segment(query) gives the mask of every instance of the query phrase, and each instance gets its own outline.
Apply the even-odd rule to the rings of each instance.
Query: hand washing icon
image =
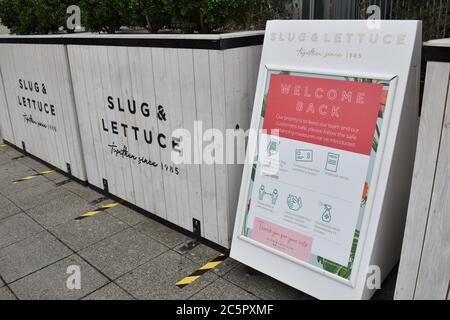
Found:
[[[290,210],[297,211],[302,207],[302,202],[301,197],[292,195],[290,193],[287,199],[287,204]]]

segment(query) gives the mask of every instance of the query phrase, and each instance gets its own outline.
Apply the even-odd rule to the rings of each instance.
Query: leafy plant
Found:
[[[136,26],[137,22],[140,21],[139,0],[80,0],[81,16],[83,25],[85,26],[88,31],[99,32],[113,33],[119,30],[123,26]]]
[[[169,0],[138,0],[139,12],[137,25],[145,27],[149,32],[153,33],[157,32],[164,27],[171,27],[171,14],[174,9],[173,1]]]
[[[260,30],[266,29],[265,28],[267,20],[282,19],[286,19],[291,16],[287,5],[288,1],[284,0],[253,0],[252,7],[247,18],[246,27],[251,29]]]
[[[197,31],[200,33],[208,33],[216,30],[229,29],[231,25],[238,26],[244,25],[247,19],[247,15],[251,8],[254,0],[192,0],[188,1],[184,0],[173,0],[172,21],[173,27],[184,32],[190,32]]]
[[[190,33],[194,32],[205,33],[233,30],[264,28],[266,20],[281,17],[284,0],[144,0],[0,0],[0,20],[15,34],[41,34],[54,33],[61,29],[65,29],[66,21],[68,17],[66,10],[69,5],[79,5],[81,10],[81,18],[83,26],[87,31],[113,33],[118,31],[123,27],[144,28],[153,33],[163,29],[170,29],[175,32],[181,32]]]
[[[0,0],[0,18],[3,24],[7,26],[13,33],[20,34],[45,34],[58,32],[59,28],[65,25],[66,15],[66,10],[69,5],[75,1],[68,0]]]

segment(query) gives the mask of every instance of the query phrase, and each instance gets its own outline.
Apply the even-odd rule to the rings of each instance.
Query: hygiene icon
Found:
[[[327,155],[325,170],[331,172],[336,172],[338,171],[338,167],[340,155],[338,154],[333,153],[329,152]]]
[[[267,156],[270,157],[278,153],[280,141],[276,139],[269,138],[269,140],[267,144]]]
[[[322,214],[322,221],[327,223],[331,222],[331,214],[332,206],[324,203],[325,204],[322,204],[324,210]]]
[[[302,205],[302,201],[301,197],[292,195],[290,193],[287,199],[287,204],[290,210],[297,211],[301,209]]]
[[[296,149],[295,152],[295,160],[298,162],[313,162],[313,150],[309,149]]]
[[[265,197],[268,196],[272,199],[271,200],[272,205],[275,205],[278,198],[278,191],[275,187],[275,189],[273,189],[272,193],[270,193],[266,192],[266,188],[265,185],[261,185],[259,191],[259,200],[263,201]]]

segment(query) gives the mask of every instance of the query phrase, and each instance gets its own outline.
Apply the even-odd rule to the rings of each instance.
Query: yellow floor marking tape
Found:
[[[107,204],[99,208],[85,213],[74,219],[76,220],[80,220],[90,217],[108,209],[113,208],[119,205],[119,203],[118,202],[115,202]]]
[[[40,176],[51,173],[57,171],[55,170],[46,170],[36,174],[27,176],[17,180],[13,181],[13,183],[17,183],[25,181],[31,180],[39,176]]]
[[[198,279],[204,274],[210,270],[214,269],[216,267],[222,263],[227,257],[226,255],[222,254],[216,258],[201,267],[190,275],[184,278],[175,284],[180,288],[182,288],[192,283]]]

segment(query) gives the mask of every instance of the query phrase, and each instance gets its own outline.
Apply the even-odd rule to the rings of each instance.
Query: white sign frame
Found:
[[[376,160],[372,173],[373,178],[368,196],[368,201],[365,207],[366,214],[363,221],[352,270],[351,277],[347,280],[310,264],[297,259],[286,254],[280,251],[275,250],[249,238],[239,234],[239,238],[263,249],[278,255],[286,259],[329,277],[344,284],[354,287],[356,278],[359,270],[361,249],[364,245],[365,237],[367,231],[370,214],[373,203],[374,191],[378,182],[378,176],[383,155],[385,140],[380,141],[377,153]],[[333,73],[327,70],[294,68],[288,66],[270,65],[266,65],[263,76],[264,82],[263,86],[266,86],[267,78],[267,73],[271,70],[279,70],[315,74],[335,76],[349,76],[389,81],[389,91],[386,104],[386,112],[383,118],[383,124],[380,135],[384,137],[388,134],[389,126],[392,110],[392,106],[395,95],[397,82],[397,75],[384,75],[369,73],[355,73],[347,72]],[[263,102],[263,96],[260,96],[257,102],[258,107],[255,114],[261,114]],[[238,230],[242,230],[244,219],[235,221],[238,226]],[[250,181],[247,178],[244,190],[249,190]],[[256,150],[259,146],[254,146],[252,150]]]
[[[401,166],[402,160],[412,162],[417,135],[418,119],[418,80],[420,64],[421,23],[417,21],[381,21],[381,32],[405,34],[405,43],[400,49],[396,48],[400,53],[393,61],[383,62],[386,66],[380,65],[380,60],[389,58],[389,52],[380,54],[382,46],[378,49],[364,47],[353,44],[349,45],[351,51],[356,48],[362,51],[364,55],[376,57],[378,62],[365,67],[362,63],[344,62],[337,65],[320,65],[318,61],[295,62],[292,51],[294,47],[285,42],[275,44],[271,38],[275,33],[287,30],[301,30],[305,32],[326,32],[330,30],[364,30],[366,21],[311,21],[268,21],[252,118],[251,129],[258,129],[259,125],[267,69],[286,70],[321,74],[362,76],[378,79],[391,80],[387,104],[390,109],[383,123],[382,134],[385,138],[381,140],[373,172],[373,180],[369,189],[368,200],[350,282],[323,270],[313,270],[299,266],[299,260],[278,252],[271,254],[269,248],[241,235],[243,215],[249,188],[249,179],[253,165],[249,159],[253,159],[254,146],[250,145],[247,154],[247,162],[244,169],[231,252],[231,257],[294,287],[320,299],[369,299],[375,290],[366,286],[367,271],[371,265],[378,265],[382,272],[380,280],[384,279],[398,260],[401,243],[401,236],[395,235],[404,225],[404,217],[406,211],[409,188],[395,189],[388,184],[401,177],[408,181],[412,173],[412,164]],[[399,199],[396,204],[387,194],[388,189],[393,189]],[[319,44],[319,48],[329,48],[329,44]],[[401,213],[394,217],[391,213],[401,209]],[[412,108],[403,113],[405,104]],[[386,239],[392,240],[391,247],[386,244]]]

